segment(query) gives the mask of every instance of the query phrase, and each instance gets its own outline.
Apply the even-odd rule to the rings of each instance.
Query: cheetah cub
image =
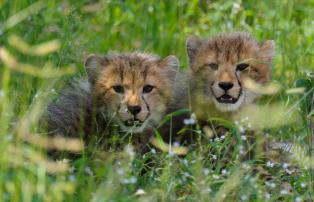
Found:
[[[247,33],[241,32],[235,32],[219,35],[219,36],[203,39],[194,36],[187,39],[187,51],[191,70],[192,84],[192,94],[195,94],[208,104],[213,105],[211,110],[227,114],[238,111],[243,107],[250,104],[260,96],[248,88],[244,84],[245,79],[250,79],[259,84],[264,84],[270,80],[271,70],[271,63],[274,56],[275,42],[267,39],[264,43],[260,44]]]
[[[157,125],[161,120],[166,111],[167,105],[172,101],[172,88],[179,63],[178,59],[174,56],[169,56],[163,59],[159,58],[158,56],[140,53],[132,53],[128,54],[110,54],[102,57],[97,55],[92,55],[87,58],[85,63],[88,79],[82,78],[71,82],[70,86],[64,89],[57,100],[48,106],[46,122],[49,133],[73,137],[80,137],[79,134],[83,134],[83,138],[88,141],[93,135],[105,136],[109,136],[113,133],[110,126],[114,125],[118,127],[118,131],[133,133],[137,134]],[[140,139],[148,138],[139,136]]]

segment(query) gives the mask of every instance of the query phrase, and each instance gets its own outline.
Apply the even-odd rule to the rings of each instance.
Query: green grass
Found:
[[[270,1],[207,1],[203,0],[161,1],[105,1],[90,3],[82,1],[55,1],[49,0],[40,2],[23,0],[0,1],[0,45],[2,53],[5,48],[19,63],[31,65],[27,68],[24,64],[16,68],[0,59],[0,201],[177,201],[236,201],[276,201],[280,199],[284,201],[301,201],[314,198],[314,174],[313,157],[309,157],[313,127],[313,108],[310,108],[313,85],[314,53],[314,1]],[[71,165],[71,172],[63,172],[49,173],[62,165],[54,163],[45,156],[45,148],[23,141],[25,135],[35,135],[38,125],[38,120],[48,101],[53,99],[66,80],[77,75],[85,74],[83,67],[83,58],[90,53],[106,53],[110,51],[129,52],[137,50],[151,52],[164,56],[171,54],[179,56],[182,69],[189,68],[185,48],[185,40],[190,34],[209,36],[228,31],[248,31],[260,41],[272,38],[276,43],[276,55],[273,67],[273,80],[279,83],[283,89],[278,95],[265,97],[263,103],[279,102],[290,110],[287,114],[295,114],[296,118],[293,123],[259,131],[260,139],[267,133],[275,140],[288,140],[301,147],[301,151],[288,155],[290,158],[279,161],[273,166],[257,157],[249,161],[241,162],[237,156],[242,146],[247,144],[239,132],[240,124],[226,123],[231,129],[223,142],[217,139],[197,146],[184,157],[153,151],[141,156],[127,150],[94,155],[85,155],[67,165]],[[20,46],[24,42],[35,45],[56,39],[60,46],[58,50],[44,55],[33,55],[33,53],[23,53]],[[232,136],[238,137],[235,149],[228,153],[231,159],[222,165],[229,144],[232,140]],[[288,94],[284,91],[297,86],[306,86],[306,92],[301,94]],[[298,167],[298,173],[291,173],[286,163]],[[266,172],[273,177],[267,181],[261,175]],[[142,189],[146,192],[142,196],[135,193]],[[75,67],[76,73],[72,74],[71,66]],[[49,68],[45,66],[48,62],[53,65]],[[14,42],[14,36],[19,36],[18,40]],[[151,159],[151,164],[147,164],[147,159]],[[217,160],[213,163],[214,153]]]

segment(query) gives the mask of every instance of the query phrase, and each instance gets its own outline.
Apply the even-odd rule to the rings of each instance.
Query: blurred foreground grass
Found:
[[[226,200],[255,201],[301,201],[314,198],[314,186],[313,159],[310,155],[313,142],[313,81],[314,59],[314,1],[195,1],[130,1],[48,1],[5,0],[0,2],[0,151],[0,200],[7,201],[149,201],[222,201]],[[105,53],[110,50],[121,51],[131,51],[138,50],[157,53],[162,56],[173,54],[179,57],[183,69],[188,66],[185,48],[185,39],[192,34],[207,36],[235,30],[248,31],[259,40],[272,39],[276,41],[276,56],[273,67],[273,78],[281,87],[280,92],[265,98],[262,102],[266,105],[272,102],[282,103],[273,112],[263,106],[265,123],[259,137],[270,136],[276,140],[293,142],[290,158],[282,161],[270,161],[264,162],[257,158],[243,163],[238,158],[243,146],[247,145],[247,140],[243,133],[250,126],[244,118],[235,123],[218,120],[230,128],[225,141],[217,138],[188,152],[187,156],[183,158],[172,154],[156,152],[153,148],[150,153],[140,156],[133,153],[131,147],[126,147],[124,152],[113,152],[91,157],[86,154],[73,162],[54,162],[45,156],[45,148],[48,144],[46,139],[40,139],[36,133],[40,116],[49,100],[53,99],[66,80],[72,76],[84,74],[83,59],[90,53]],[[272,124],[272,128],[267,128],[269,116],[280,117],[295,116],[293,121],[288,124]],[[239,137],[236,148],[231,154],[231,162],[222,162],[232,140],[232,136]],[[52,140],[53,145],[73,145],[78,151],[81,143],[73,140]],[[263,175],[272,176],[266,181],[259,176]],[[151,159],[151,164],[147,164],[147,159]],[[297,165],[300,169],[294,170]]]

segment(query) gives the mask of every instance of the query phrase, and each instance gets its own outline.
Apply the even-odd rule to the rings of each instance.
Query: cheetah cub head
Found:
[[[174,56],[169,56],[163,59],[153,55],[138,53],[132,53],[128,54],[114,54],[103,56],[92,55],[87,58],[85,64],[91,85],[92,91],[99,107],[108,120],[112,120],[119,124],[122,130],[136,133],[141,132],[146,128],[152,126],[157,125],[160,121],[165,112],[166,106],[170,101],[172,94],[172,87],[175,79],[176,71],[179,65],[178,59]]]
[[[213,102],[217,109],[221,111],[237,111],[241,106],[246,105],[254,101],[259,95],[247,88],[243,84],[245,79],[247,78],[251,79],[260,84],[267,82],[270,78],[271,69],[270,68],[274,53],[275,46],[274,41],[268,40],[261,44],[254,40],[249,34],[241,32],[234,32],[210,38],[203,39],[193,36],[187,39],[187,51],[189,58],[190,65],[194,79],[196,80],[196,84],[200,93],[204,94],[206,98]]]

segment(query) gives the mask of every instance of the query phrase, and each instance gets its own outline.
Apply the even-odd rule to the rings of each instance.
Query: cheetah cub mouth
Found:
[[[227,94],[223,94],[223,95],[217,98],[216,98],[219,103],[234,104],[238,101],[238,98],[235,98]]]

